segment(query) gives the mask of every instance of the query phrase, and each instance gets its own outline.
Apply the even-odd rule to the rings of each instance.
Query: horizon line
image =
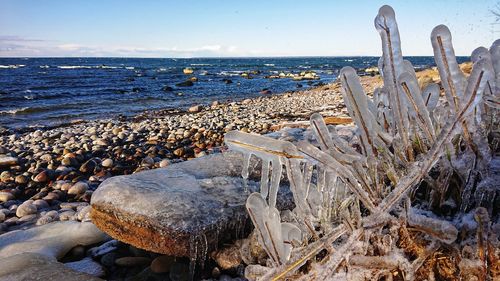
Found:
[[[244,59],[267,58],[341,58],[364,57],[381,57],[381,55],[295,55],[285,56],[211,56],[189,57],[159,57],[122,56],[0,56],[0,59],[41,59],[39,58],[47,59],[82,58],[116,58],[147,59]],[[434,57],[433,53],[432,55],[403,55],[403,57]],[[470,57],[470,55],[454,55],[457,57]]]

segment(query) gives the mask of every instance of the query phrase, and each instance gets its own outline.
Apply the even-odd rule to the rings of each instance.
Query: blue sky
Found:
[[[494,25],[496,19],[489,10],[500,7],[499,0],[474,0],[452,1],[441,0],[399,1],[323,1],[265,0],[247,1],[201,0],[197,1],[111,0],[0,0],[0,57],[26,56],[101,56],[154,57],[243,56],[320,56],[381,55],[380,38],[373,25],[373,20],[380,6],[387,3],[395,9],[401,35],[403,55],[432,55],[432,51],[429,36],[433,27],[439,24],[446,24],[452,31],[456,53],[460,55],[469,55],[475,47],[483,45],[488,47],[500,34],[500,25]]]

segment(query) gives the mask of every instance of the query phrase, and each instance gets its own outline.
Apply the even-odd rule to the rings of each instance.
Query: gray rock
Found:
[[[57,258],[63,257],[69,250],[78,245],[91,245],[105,240],[108,236],[102,232],[90,222],[56,222],[24,230],[19,230],[13,231],[0,235],[0,257],[7,257],[26,252],[37,253],[50,257]]]
[[[38,213],[37,212],[37,206],[33,204],[33,200],[28,200],[19,205],[16,211],[16,216],[21,217],[19,218],[29,215]]]
[[[86,274],[97,277],[101,277],[105,275],[105,272],[103,267],[98,263],[94,261],[90,258],[85,258],[79,261],[66,263],[64,264],[65,266],[78,272],[86,273]]]
[[[115,260],[115,263],[117,266],[128,267],[143,266],[148,265],[151,263],[151,259],[146,257],[135,257],[129,256],[131,257],[122,257]]]
[[[27,281],[43,280],[58,281],[65,281],[69,280],[76,281],[97,281],[102,279],[80,272],[78,272],[68,267],[52,258],[36,253],[23,253],[20,254],[0,259],[0,280],[5,281],[16,281],[20,280]]]
[[[1,167],[10,166],[16,165],[18,162],[18,158],[9,156],[1,155],[0,158],[0,165]]]
[[[77,195],[79,195],[85,193],[86,190],[87,192],[88,187],[87,183],[81,181],[76,183],[68,190],[68,194]]]
[[[237,153],[229,152],[222,154],[217,154],[171,165],[165,168],[146,171],[127,176],[114,177],[104,181],[93,194],[91,201],[92,208],[91,213],[92,221],[100,228],[116,239],[146,250],[174,256],[189,256],[195,245],[209,249],[197,249],[198,254],[213,249],[220,243],[243,236],[248,233],[250,222],[244,205],[248,194],[245,190],[243,180],[240,176],[244,157]],[[278,207],[292,208],[291,194],[287,185],[283,185],[279,191]],[[260,175],[254,173],[246,185],[250,191],[258,189],[258,183],[252,179],[260,180]],[[252,166],[257,166],[257,161],[252,161]]]
[[[158,257],[153,260],[150,267],[153,272],[156,273],[164,273],[169,272],[170,268],[175,261],[175,257],[163,255]]]
[[[9,192],[0,192],[0,202],[5,202],[11,200],[15,199],[14,198],[14,195]]]
[[[109,168],[113,166],[113,160],[109,158],[108,158],[104,160],[103,160],[101,164],[104,167]]]

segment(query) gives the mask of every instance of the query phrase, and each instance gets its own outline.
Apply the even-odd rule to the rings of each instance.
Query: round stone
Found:
[[[68,194],[77,195],[79,195],[85,193],[85,190],[86,192],[88,188],[88,184],[84,182],[77,182],[68,190]]]
[[[37,206],[33,204],[33,202],[32,200],[28,200],[26,201],[20,205],[18,207],[16,211],[16,216],[18,217],[22,217],[33,214],[36,214],[37,210]]]
[[[156,258],[152,261],[151,266],[150,266],[152,271],[156,273],[164,273],[169,271],[171,266],[175,262],[175,258],[171,256],[164,255]]]
[[[128,267],[143,266],[148,265],[151,263],[151,259],[150,259],[146,257],[122,257],[115,260],[115,263],[117,266]]]

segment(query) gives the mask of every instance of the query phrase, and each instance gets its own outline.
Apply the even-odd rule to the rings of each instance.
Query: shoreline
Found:
[[[6,135],[0,135],[0,228],[0,235],[17,230],[32,230],[36,226],[41,226],[60,221],[90,222],[90,200],[93,193],[102,182],[111,177],[136,173],[141,171],[167,167],[171,164],[223,151],[223,137],[226,132],[234,130],[264,134],[279,130],[283,127],[307,126],[312,113],[319,113],[339,124],[351,125],[342,96],[340,82],[335,82],[311,89],[222,103],[216,102],[209,106],[194,106],[185,111],[147,111],[134,117],[122,120],[116,119],[94,120],[47,129]],[[374,89],[382,85],[381,76],[362,76],[361,83],[367,94],[371,95]],[[437,71],[429,69],[416,73],[422,83],[437,82],[438,76]],[[139,250],[124,243],[118,242],[116,247],[125,257],[132,256]],[[112,276],[123,274],[114,267],[101,260],[99,268],[103,268]],[[70,252],[64,259],[74,258]],[[95,246],[104,248],[107,242]],[[189,264],[179,259],[178,264]]]

